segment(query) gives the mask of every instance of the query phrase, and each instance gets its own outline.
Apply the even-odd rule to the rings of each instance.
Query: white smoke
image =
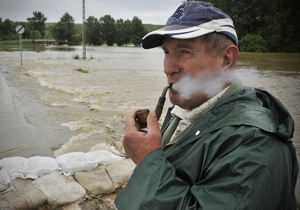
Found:
[[[227,71],[224,74],[216,76],[217,75],[212,75],[209,71],[205,71],[200,74],[193,77],[188,76],[186,75],[182,77],[179,81],[174,84],[173,84],[172,88],[179,93],[182,98],[186,99],[190,99],[196,94],[200,93],[205,94],[209,97],[211,97],[215,95],[223,89],[225,84],[229,82],[230,83],[232,83],[236,78],[234,71]]]

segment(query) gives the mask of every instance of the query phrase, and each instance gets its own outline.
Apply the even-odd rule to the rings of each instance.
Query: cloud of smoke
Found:
[[[182,77],[179,81],[174,84],[173,84],[172,88],[179,93],[182,98],[187,99],[187,100],[192,99],[193,96],[200,93],[205,94],[209,97],[211,97],[215,95],[223,89],[225,84],[229,82],[230,83],[232,83],[236,78],[234,71],[226,71],[226,73],[216,76],[209,72],[211,71],[205,71],[200,74],[195,76],[196,77],[190,77],[186,75]]]

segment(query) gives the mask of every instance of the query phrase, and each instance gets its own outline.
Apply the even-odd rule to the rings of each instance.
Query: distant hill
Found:
[[[151,31],[153,31],[164,27],[164,25],[158,25],[148,24],[144,24],[145,30],[146,28],[147,33]]]

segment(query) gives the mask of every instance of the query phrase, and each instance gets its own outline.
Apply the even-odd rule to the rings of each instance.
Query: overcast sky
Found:
[[[116,20],[121,18],[125,20],[129,19],[130,21],[135,16],[142,20],[143,23],[156,24],[164,25],[169,17],[175,11],[177,7],[181,5],[182,0],[85,0],[85,14],[86,20],[89,16],[93,16],[97,18],[103,17],[105,15],[111,15]],[[26,21],[27,18],[33,16],[33,11],[41,11],[47,18],[47,22],[58,22],[63,15],[67,12],[75,19],[75,23],[82,23],[82,0],[0,0],[0,16],[4,20],[7,18],[13,21]]]

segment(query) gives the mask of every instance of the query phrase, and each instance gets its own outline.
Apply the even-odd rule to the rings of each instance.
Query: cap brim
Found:
[[[166,27],[155,31],[153,31],[144,36],[142,40],[142,46],[144,49],[148,49],[160,46],[163,44],[163,38],[165,37],[169,37],[179,39],[189,39],[198,37],[215,31],[216,30],[205,28],[201,28],[197,26],[190,27],[174,26],[170,27]]]

